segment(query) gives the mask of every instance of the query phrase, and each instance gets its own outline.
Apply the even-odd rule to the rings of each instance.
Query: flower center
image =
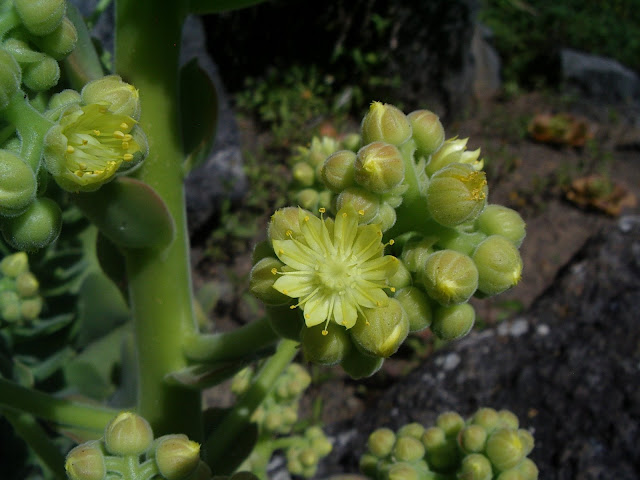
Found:
[[[317,275],[320,282],[324,287],[336,293],[351,285],[357,273],[357,267],[343,258],[338,258],[336,259],[327,259],[328,261],[319,265],[318,273]]]

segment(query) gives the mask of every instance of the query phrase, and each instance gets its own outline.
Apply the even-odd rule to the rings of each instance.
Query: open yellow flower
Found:
[[[362,309],[388,305],[389,298],[383,289],[388,288],[388,280],[397,270],[398,260],[391,255],[384,256],[384,245],[382,241],[382,231],[378,225],[358,225],[358,213],[346,206],[337,213],[335,221],[315,216],[304,210],[299,211],[299,232],[287,231],[285,240],[273,240],[273,247],[277,256],[285,265],[279,272],[275,269],[271,272],[281,275],[272,287],[290,297],[300,299],[297,305],[303,309],[306,326],[311,327],[331,320],[347,328],[353,327]],[[325,209],[319,209],[322,215]]]

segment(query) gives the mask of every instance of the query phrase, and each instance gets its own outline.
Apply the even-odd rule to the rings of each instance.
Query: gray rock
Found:
[[[500,72],[501,70],[501,60],[496,50],[491,44],[492,33],[488,28],[476,22],[471,43],[471,50],[474,68],[473,91],[475,98],[481,100],[487,100],[496,96],[500,91],[502,84]]]
[[[561,60],[562,76],[566,89],[577,92],[581,95],[594,100],[610,103],[621,103],[628,104],[640,101],[640,79],[636,73],[612,59],[580,52],[570,49],[561,49]]]
[[[633,480],[640,478],[640,458],[637,454],[640,435],[640,332],[637,312],[640,295],[640,217],[630,216],[621,218],[616,226],[592,238],[559,274],[555,281],[527,312],[499,328],[477,332],[441,350],[416,371],[387,391],[375,405],[347,424],[332,425],[329,432],[353,433],[348,440],[336,446],[322,474],[357,471],[357,458],[365,448],[367,436],[376,428],[385,426],[395,429],[406,423],[415,421],[431,426],[438,414],[448,410],[455,410],[468,417],[480,406],[510,409],[519,416],[522,427],[530,429],[535,436],[536,446],[531,456],[540,469],[540,479]]]

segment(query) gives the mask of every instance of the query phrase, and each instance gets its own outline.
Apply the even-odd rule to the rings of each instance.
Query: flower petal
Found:
[[[316,295],[303,305],[304,317],[307,327],[311,327],[325,322],[327,318],[329,306],[329,300],[323,295]]]
[[[288,275],[284,274],[273,283],[273,288],[286,295],[293,298],[300,298],[309,295],[315,288],[312,282],[313,278],[312,276],[306,276]]]

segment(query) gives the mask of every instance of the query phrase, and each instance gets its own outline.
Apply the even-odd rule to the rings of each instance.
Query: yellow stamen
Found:
[[[277,269],[275,267],[271,269],[271,273],[274,275],[278,274],[277,273]]]
[[[71,154],[72,153],[74,153],[75,149],[73,146],[69,145],[68,144],[66,151]]]
[[[118,130],[117,130],[113,132],[113,136],[118,139],[124,139],[125,134],[122,132]]]
[[[125,130],[130,128],[130,127],[126,122],[122,122],[120,125],[121,128]]]
[[[133,160],[133,155],[128,153],[126,154],[124,154],[123,158],[125,161],[129,161]]]

